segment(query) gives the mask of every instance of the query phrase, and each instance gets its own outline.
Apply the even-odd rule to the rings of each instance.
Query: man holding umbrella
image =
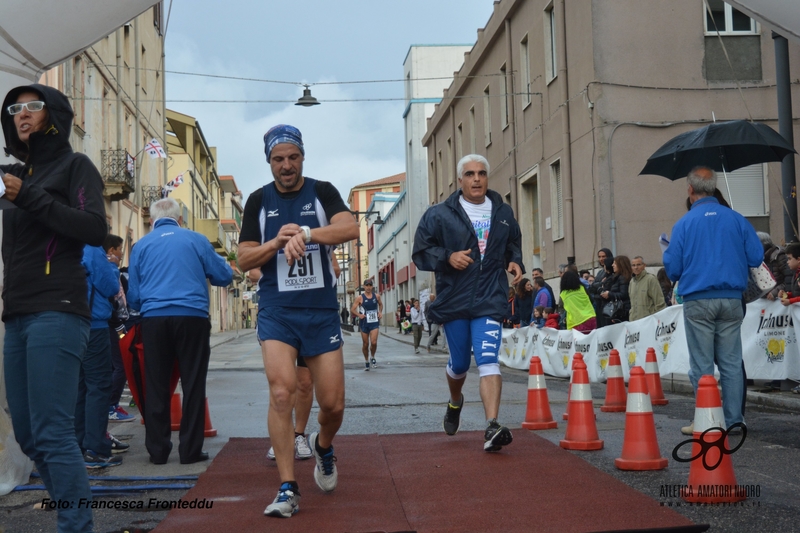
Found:
[[[742,295],[747,286],[750,268],[759,266],[763,258],[763,248],[753,228],[746,219],[734,211],[719,204],[714,195],[716,187],[716,172],[708,167],[694,167],[687,176],[691,209],[673,227],[670,245],[664,253],[663,262],[670,280],[679,281],[684,303],[684,323],[690,358],[689,377],[696,394],[699,378],[704,375],[713,375],[715,362],[719,370],[726,429],[738,423],[743,423],[742,400],[744,392],[742,370],[742,348],[740,331],[743,318]]]

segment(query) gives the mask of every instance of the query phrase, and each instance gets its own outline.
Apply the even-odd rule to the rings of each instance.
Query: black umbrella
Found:
[[[690,170],[697,166],[706,166],[718,171],[732,171],[740,168],[759,163],[782,161],[786,155],[797,152],[782,136],[765,124],[740,120],[725,122],[716,122],[701,128],[680,134],[666,143],[648,158],[647,163],[640,173],[660,175],[674,180],[686,177]]]

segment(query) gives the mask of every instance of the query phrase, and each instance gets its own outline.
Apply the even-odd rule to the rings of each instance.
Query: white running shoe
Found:
[[[264,515],[287,518],[299,511],[299,502],[300,496],[299,491],[294,491],[289,483],[283,483],[281,486],[275,499],[264,511]]]
[[[305,460],[310,458],[314,455],[308,444],[307,438],[303,435],[297,435],[295,438],[295,459],[300,460]]]
[[[314,478],[319,488],[325,492],[331,492],[336,488],[338,480],[338,472],[335,464],[336,459],[332,445],[329,452],[323,456],[320,456],[316,447],[318,436],[318,432],[314,432],[309,437],[308,442],[311,449],[316,460],[316,466],[314,470]]]
[[[275,457],[274,448],[272,447],[271,446],[266,456],[268,460],[275,461]]]

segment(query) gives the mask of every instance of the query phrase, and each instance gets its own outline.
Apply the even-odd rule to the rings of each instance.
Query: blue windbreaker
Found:
[[[725,298],[741,299],[749,278],[749,267],[758,267],[763,259],[763,248],[752,226],[741,214],[721,205],[714,197],[704,197],[695,201],[690,210],[673,227],[670,243],[663,255],[664,267],[670,280],[680,281],[680,293],[685,301],[702,299]]]
[[[437,298],[430,306],[430,317],[434,323],[443,324],[454,320],[488,317],[501,322],[507,312],[508,290],[509,285],[506,270],[510,262],[516,263],[524,271],[521,252],[521,231],[511,208],[498,193],[488,189],[487,195],[492,202],[491,228],[482,260],[478,241],[472,225],[459,202],[459,197],[462,193],[460,188],[442,203],[428,209],[421,218],[415,236],[412,258],[418,270],[435,272]],[[464,270],[456,270],[447,262],[453,252],[471,249],[470,257],[475,261]]]
[[[217,253],[204,235],[182,228],[172,218],[161,218],[156,221],[153,230],[136,244],[130,257],[128,303],[134,309],[139,310],[144,317],[161,316],[188,316],[207,317],[209,310],[209,296],[207,278],[214,286],[226,286],[231,283],[233,273],[225,259]]]
[[[91,329],[105,329],[109,327],[108,321],[111,317],[112,311],[112,304],[108,298],[116,295],[120,289],[119,280],[120,274],[117,266],[108,260],[106,252],[100,247],[85,245],[83,255],[82,264],[86,271],[88,291],[88,297],[91,308]]]

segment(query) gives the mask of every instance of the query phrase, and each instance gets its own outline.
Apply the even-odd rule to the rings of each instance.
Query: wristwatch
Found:
[[[304,242],[307,244],[311,242],[311,230],[309,226],[301,226],[300,228],[302,231],[304,235]]]

